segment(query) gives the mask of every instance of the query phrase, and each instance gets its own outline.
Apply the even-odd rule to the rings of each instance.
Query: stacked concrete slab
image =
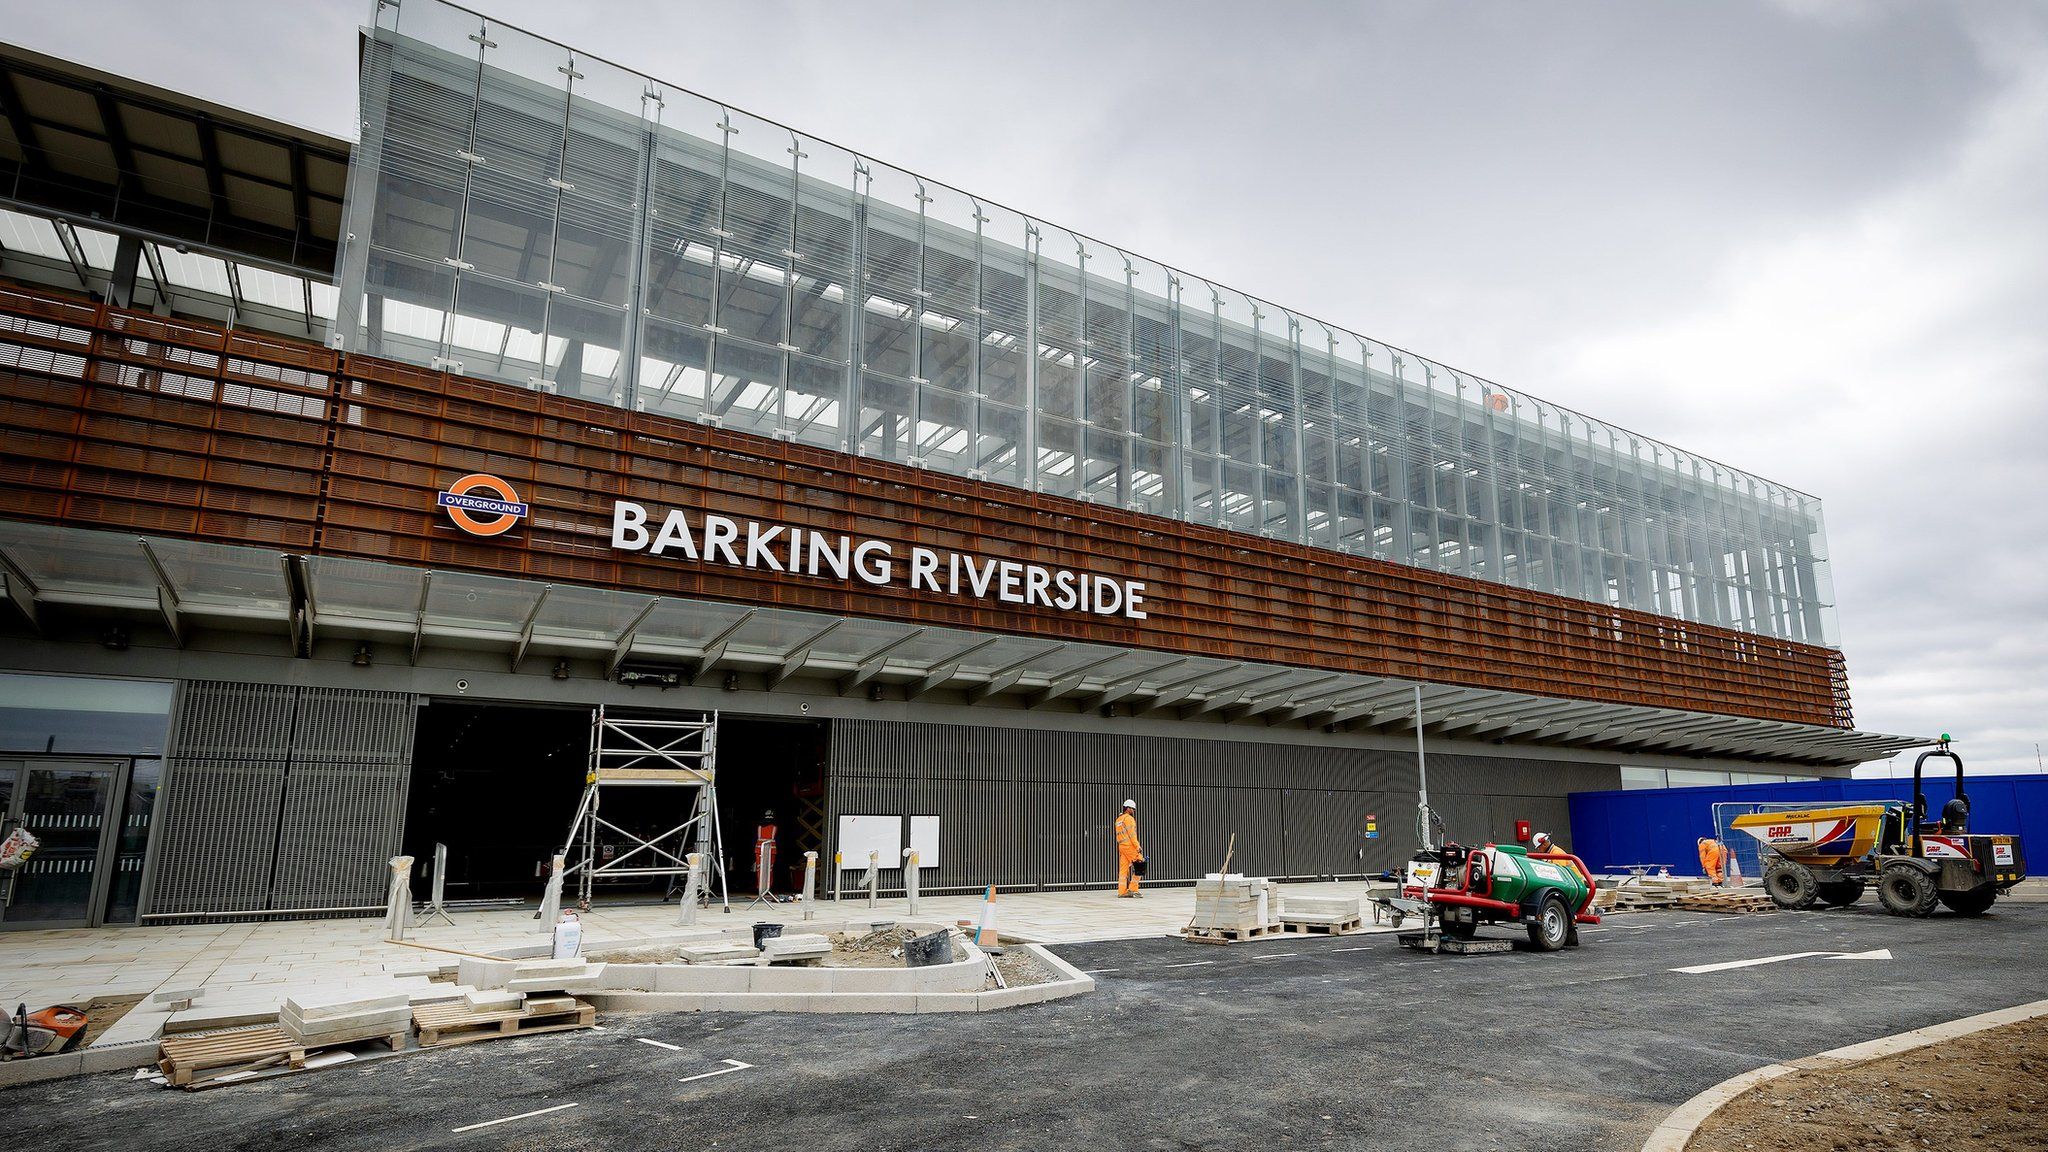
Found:
[[[386,1037],[410,1031],[413,1011],[408,995],[402,991],[366,994],[356,990],[339,988],[297,995],[285,1001],[277,1017],[280,1025],[288,1035],[309,1048]]]
[[[1196,930],[1214,932],[1253,932],[1278,927],[1278,897],[1268,879],[1235,874],[1223,875],[1212,874],[1196,883],[1196,907],[1191,927]]]
[[[770,938],[764,941],[758,961],[759,965],[792,964],[813,964],[830,954],[832,947],[830,938],[822,934],[796,934]]]
[[[1281,898],[1282,907],[1279,918],[1288,924],[1306,924],[1330,926],[1344,925],[1359,920],[1361,916],[1361,904],[1357,898],[1320,896],[1307,896],[1288,894]]]

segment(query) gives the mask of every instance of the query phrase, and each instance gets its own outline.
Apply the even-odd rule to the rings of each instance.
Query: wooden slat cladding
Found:
[[[736,602],[1262,661],[1581,699],[1659,706],[1845,727],[1851,723],[1839,652],[1046,495],[292,343],[25,292],[0,289],[1,516]],[[912,591],[905,580],[874,586],[614,551],[609,544],[612,502],[620,498],[666,507],[889,541],[900,566],[913,546],[1038,563],[1146,582],[1146,620],[1093,616]],[[461,534],[436,506],[436,492],[470,471],[494,474],[516,485],[532,514],[508,534],[486,539]]]

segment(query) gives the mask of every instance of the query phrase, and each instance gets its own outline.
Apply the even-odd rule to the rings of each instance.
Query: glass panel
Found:
[[[1622,766],[1620,770],[1622,786],[1626,790],[1643,789],[1660,789],[1667,786],[1666,770],[1659,768],[1651,768],[1628,766]]]
[[[155,758],[134,761],[124,802],[121,825],[118,832],[103,921],[108,924],[133,924],[138,917],[142,874],[156,797],[162,774],[162,762]]]
[[[114,778],[111,769],[29,764],[22,778],[21,795],[14,808],[20,822],[42,842],[33,856],[12,874],[8,901],[0,917],[10,924],[82,921],[88,920],[103,828]]]
[[[174,685],[166,682],[0,673],[0,750],[49,753],[155,754],[163,752]]]

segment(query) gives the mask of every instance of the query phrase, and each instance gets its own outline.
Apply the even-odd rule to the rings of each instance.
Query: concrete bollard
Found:
[[[677,923],[682,926],[696,925],[702,870],[702,853],[688,853],[686,857],[686,883],[681,898]]]
[[[876,907],[879,865],[879,851],[870,851],[869,856],[869,864],[866,876],[867,896],[867,907],[871,912]]]
[[[815,850],[804,852],[805,868],[802,892],[802,919],[811,920],[814,916],[816,873],[818,854]]]
[[[904,852],[904,880],[907,905],[907,915],[914,918],[918,915],[919,856],[915,848],[906,848]]]
[[[550,870],[538,919],[540,923],[540,933],[552,936],[555,924],[559,922],[566,861],[563,855],[556,855],[551,858]]]
[[[410,856],[394,856],[388,861],[392,872],[387,898],[387,912],[385,927],[389,940],[403,940],[412,918],[410,879],[414,858]]]

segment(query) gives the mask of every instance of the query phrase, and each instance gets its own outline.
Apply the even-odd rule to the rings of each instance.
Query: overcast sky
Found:
[[[1823,499],[1858,727],[1907,735],[1953,732],[1972,770],[2031,771],[2048,737],[2048,1],[1549,4],[929,3],[474,0],[492,16],[1195,273],[1816,494]],[[353,139],[356,29],[370,4],[263,0],[0,2],[8,40]]]

